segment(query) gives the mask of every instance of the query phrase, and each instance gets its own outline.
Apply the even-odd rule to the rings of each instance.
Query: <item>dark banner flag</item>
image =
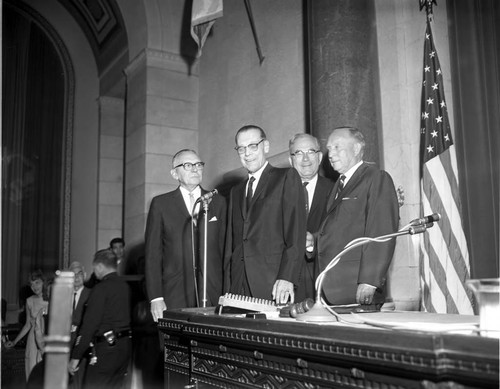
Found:
[[[421,99],[421,132],[420,155],[422,210],[422,215],[441,213],[442,219],[422,237],[420,247],[420,268],[422,292],[422,310],[430,312],[462,314],[473,314],[472,301],[472,293],[464,282],[470,278],[470,268],[467,244],[462,225],[461,211],[458,186],[457,163],[444,92],[442,71],[434,44],[430,22],[428,19],[425,39],[423,65],[423,79]]]

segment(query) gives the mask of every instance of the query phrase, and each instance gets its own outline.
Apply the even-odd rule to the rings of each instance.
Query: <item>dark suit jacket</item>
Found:
[[[196,300],[193,269],[191,218],[182,197],[181,190],[178,188],[173,191],[153,198],[148,215],[145,237],[145,270],[147,291],[150,300],[159,297],[163,297],[168,309],[187,307],[196,307]],[[207,291],[208,305],[216,305],[222,293],[223,279],[223,253],[227,212],[225,199],[221,196],[214,196],[209,205],[208,215],[207,274]],[[200,215],[195,233],[197,247],[203,254],[203,243],[204,215],[200,206]],[[200,307],[202,303],[202,274],[198,273],[198,282]],[[198,269],[202,270],[201,258],[198,254]],[[208,192],[202,189],[202,194]]]
[[[318,176],[318,178],[307,220],[307,231],[313,233],[317,232],[326,214],[326,207],[329,194],[334,184],[334,182],[326,177]],[[302,263],[299,273],[299,277],[298,286],[296,292],[295,301],[298,302],[302,301],[309,297],[314,299],[315,295],[315,276],[314,271],[315,267],[314,260],[308,258],[304,255],[305,260]]]
[[[88,300],[92,290],[84,286],[77,304],[72,314],[72,324],[71,339],[71,343],[73,346],[77,334],[82,322],[82,320]]]
[[[241,294],[241,284],[246,275],[252,296],[272,300],[272,288],[277,279],[287,280],[297,284],[299,267],[305,250],[305,235],[306,231],[304,197],[300,177],[294,168],[276,168],[268,164],[264,170],[256,188],[248,212],[244,213],[243,203],[245,199],[246,180],[231,188],[225,258],[225,291]]]
[[[347,183],[343,191],[334,199],[338,185],[338,181],[330,194],[327,209],[327,214],[317,234],[316,243],[317,260],[320,270],[324,269],[333,258],[353,239],[363,237],[376,237],[398,231],[399,211],[396,193],[392,179],[389,174],[371,164],[363,163],[356,171]],[[387,243],[369,243],[354,249],[343,255],[338,264],[326,274],[323,285],[323,290],[328,302],[332,304],[346,304],[355,303],[357,286],[360,283],[366,283],[377,287],[373,303],[382,303],[385,299],[384,289],[387,271],[393,256],[396,241],[393,239]]]

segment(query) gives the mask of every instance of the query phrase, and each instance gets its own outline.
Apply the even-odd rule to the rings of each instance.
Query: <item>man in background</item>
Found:
[[[307,237],[307,246],[315,250],[319,267],[318,271],[322,271],[344,248],[351,240],[362,237],[376,237],[396,232],[398,227],[399,213],[398,200],[392,179],[388,173],[363,160],[365,145],[364,135],[358,129],[351,127],[341,127],[335,129],[328,138],[327,146],[330,163],[340,176],[328,199],[326,215],[317,233]],[[323,285],[323,291],[328,304],[362,304],[368,309],[378,309],[385,302],[385,286],[387,273],[395,248],[395,239],[382,243],[368,243],[344,254],[338,263],[326,275]]]
[[[91,289],[84,286],[86,275],[84,268],[79,262],[73,261],[67,270],[74,273],[74,291],[73,296],[71,330],[70,334],[71,338],[71,348],[75,345],[77,336],[80,328],[88,299],[90,295]],[[81,389],[86,366],[86,356],[81,357],[83,361],[80,365],[80,367],[70,381],[68,387],[72,389]]]
[[[281,305],[294,300],[294,287],[298,281],[298,272],[305,250],[306,218],[304,195],[300,178],[296,170],[291,168],[277,168],[270,165],[267,160],[270,144],[263,129],[254,125],[248,125],[239,129],[235,137],[236,149],[242,164],[248,173],[248,179],[231,188],[230,198],[224,269],[225,291],[275,301]]]
[[[112,252],[116,255],[117,259],[118,267],[118,273],[120,274],[124,274],[124,270],[125,265],[124,260],[124,253],[125,243],[124,239],[120,237],[116,237],[111,240],[109,245]]]
[[[73,375],[78,369],[79,365],[92,342],[94,346],[93,357],[90,358],[84,380],[84,386],[90,388],[121,388],[124,384],[131,353],[130,302],[130,292],[128,284],[117,275],[117,260],[115,255],[108,249],[98,251],[95,255],[93,263],[94,273],[100,282],[95,285],[89,298],[75,346],[72,351],[68,369],[69,373]]]
[[[166,309],[203,306],[202,295],[202,282],[203,276],[200,252],[203,247],[203,233],[204,217],[207,217],[207,299],[206,306],[215,306],[222,293],[223,279],[223,252],[226,229],[226,202],[222,196],[216,195],[208,199],[208,216],[204,211],[204,201],[199,201],[200,197],[209,193],[200,186],[203,175],[204,164],[194,150],[184,149],[176,153],[172,161],[171,175],[179,184],[178,188],[168,193],[153,197],[148,215],[145,236],[145,263],[146,285],[151,304],[151,311],[154,321],[158,320]]]
[[[333,181],[318,174],[323,155],[320,149],[320,145],[318,139],[310,134],[300,133],[293,136],[289,141],[290,163],[297,171],[301,177],[305,198],[305,205],[307,217],[307,231],[313,233],[317,231],[326,213],[326,206],[329,193],[333,186]],[[303,301],[307,298],[315,299],[315,291],[314,262],[313,258],[309,259],[304,252],[304,259],[301,263],[298,284],[295,298],[298,302]]]

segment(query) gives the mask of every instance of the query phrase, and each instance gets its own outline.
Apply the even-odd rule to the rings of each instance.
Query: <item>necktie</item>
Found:
[[[340,177],[339,191],[342,191],[344,188],[344,184],[346,176],[342,174]]]
[[[342,174],[339,179],[339,185],[337,190],[336,197],[334,198],[338,198],[337,197],[342,190],[344,189],[345,175]]]
[[[77,292],[74,292],[73,305],[73,311],[75,311],[76,306],[76,302]]]
[[[303,187],[305,200],[305,204],[306,214],[310,213],[309,212],[309,198],[308,193],[307,186],[309,182],[304,182],[302,183]]]
[[[193,208],[195,203],[194,196],[192,192],[190,194],[189,192],[190,203],[190,207],[189,212],[193,217],[194,213]]]
[[[189,194],[190,203],[190,207],[189,212],[191,216],[195,226],[197,221],[196,218],[196,213],[194,209],[193,208],[195,204],[194,194],[191,191]]]
[[[255,181],[255,177],[251,176],[248,183],[247,193],[246,200],[246,208],[247,210],[250,208],[250,204],[253,196],[253,182]]]

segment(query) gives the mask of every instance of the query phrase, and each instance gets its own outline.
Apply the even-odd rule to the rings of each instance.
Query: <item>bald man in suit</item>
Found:
[[[306,196],[307,230],[312,233],[316,232],[325,216],[328,196],[335,182],[318,174],[323,155],[320,149],[320,145],[318,139],[310,134],[302,133],[293,136],[289,142],[290,162],[300,175]],[[304,259],[301,263],[299,274],[299,279],[295,297],[296,301],[303,301],[307,298],[315,298],[315,283],[314,268],[315,266],[313,258],[308,258],[304,253]]]

